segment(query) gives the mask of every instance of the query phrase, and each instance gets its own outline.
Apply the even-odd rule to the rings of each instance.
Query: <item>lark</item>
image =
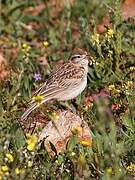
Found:
[[[73,99],[83,92],[87,84],[88,63],[88,57],[87,52],[81,49],[77,48],[78,49],[74,49],[72,54],[68,62],[62,65],[52,72],[47,81],[42,84],[37,90],[31,100],[28,107],[21,117],[20,121],[26,120],[32,111],[39,107],[41,104],[45,103],[50,100],[65,101]]]

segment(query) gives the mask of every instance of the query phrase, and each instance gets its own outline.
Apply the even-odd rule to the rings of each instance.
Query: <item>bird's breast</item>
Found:
[[[79,85],[72,88],[68,88],[60,94],[58,98],[56,98],[60,101],[64,101],[68,100],[73,99],[78,96],[78,95],[82,93],[82,92],[85,88],[87,84],[87,76],[86,79],[85,77]]]

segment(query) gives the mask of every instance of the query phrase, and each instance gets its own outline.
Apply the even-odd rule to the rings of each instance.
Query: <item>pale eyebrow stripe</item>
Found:
[[[80,58],[80,55],[73,55],[75,56],[71,56],[71,60],[72,60],[79,56]]]
[[[80,55],[73,55],[72,58],[78,57],[79,56],[80,58]]]

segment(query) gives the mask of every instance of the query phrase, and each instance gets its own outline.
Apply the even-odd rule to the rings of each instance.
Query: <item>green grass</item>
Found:
[[[47,3],[47,1],[14,1],[0,1],[1,5],[0,27],[0,45],[5,57],[9,61],[10,77],[6,80],[0,82],[0,175],[0,179],[49,179],[53,180],[60,176],[62,180],[73,179],[77,179],[77,172],[82,172],[84,179],[121,180],[131,179],[135,172],[135,145],[134,141],[135,137],[135,92],[134,88],[135,72],[135,25],[127,21],[122,23],[119,10],[120,3],[118,0],[114,3],[108,0],[103,3],[99,0],[89,1],[91,0],[76,0],[76,2],[71,8],[66,2],[61,12],[55,17],[51,17],[51,8],[45,7],[37,16],[33,16],[29,13],[23,13],[26,8],[30,6],[36,7],[40,3]],[[66,61],[74,47],[81,47],[87,50],[93,61],[93,65],[89,67],[88,84],[84,93],[79,97],[75,101],[77,107],[83,114],[84,118],[90,126],[93,142],[91,147],[84,147],[77,143],[74,135],[71,139],[66,151],[53,157],[49,156],[42,142],[37,145],[33,152],[29,151],[27,146],[27,142],[17,120],[21,115],[32,93],[49,74],[53,68],[54,63],[61,59]],[[112,25],[112,32],[108,29],[103,35],[98,35],[96,31],[96,26],[100,21],[104,14],[109,11],[109,7],[114,7],[115,11],[111,17]],[[35,59],[47,55],[49,65],[46,68],[40,65]],[[85,97],[94,96],[95,98],[91,106],[86,110],[83,105]],[[39,71],[43,79],[39,82],[35,82],[33,75]],[[31,22],[35,23],[39,27],[28,30],[24,27]],[[17,49],[17,55],[13,58],[12,49]],[[7,153],[11,153],[14,159],[6,157]],[[48,42],[49,46],[45,47],[43,44],[44,40]],[[110,97],[104,97],[103,90]],[[73,33],[77,33],[77,38],[74,37]],[[27,43],[27,47],[22,46]]]

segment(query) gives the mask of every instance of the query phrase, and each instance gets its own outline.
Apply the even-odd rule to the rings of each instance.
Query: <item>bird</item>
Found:
[[[28,105],[28,107],[22,115],[20,119],[22,121],[26,120],[31,113],[42,104],[47,102],[51,100],[64,101],[70,100],[75,98],[80,94],[81,94],[87,85],[87,81],[88,65],[89,60],[87,52],[79,48],[75,48],[73,51],[71,56],[67,62],[57,68],[57,69],[53,71],[49,77],[35,92]]]

